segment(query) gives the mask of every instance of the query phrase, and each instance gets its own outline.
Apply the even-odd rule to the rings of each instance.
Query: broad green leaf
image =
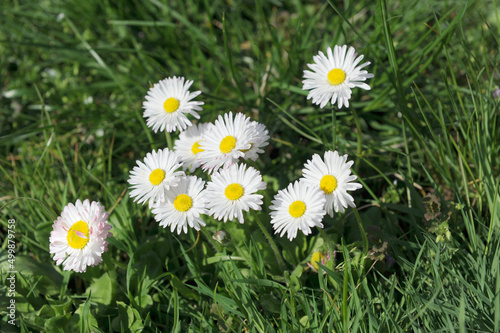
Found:
[[[100,303],[104,305],[110,305],[113,299],[114,292],[115,286],[116,281],[112,281],[108,273],[104,273],[101,277],[94,281],[92,283],[86,292],[87,295],[92,293],[92,301],[95,302]]]

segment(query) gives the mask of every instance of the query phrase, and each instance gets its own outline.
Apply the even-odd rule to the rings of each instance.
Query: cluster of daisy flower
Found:
[[[323,160],[318,154],[314,154],[311,160],[307,161],[303,170],[303,177],[298,181],[289,185],[286,189],[280,190],[272,202],[271,222],[276,232],[282,236],[286,233],[290,240],[296,237],[299,229],[307,236],[311,231],[311,227],[323,227],[322,222],[324,215],[328,214],[333,218],[333,212],[343,212],[348,206],[355,207],[353,197],[346,191],[353,191],[362,187],[362,184],[351,182],[358,178],[351,174],[352,161],[347,162],[347,155],[339,156],[338,152],[326,151]],[[307,65],[312,71],[304,70],[303,90],[310,90],[307,99],[312,99],[313,104],[318,104],[322,109],[329,101],[333,105],[337,102],[339,108],[348,107],[351,96],[351,89],[357,87],[367,90],[371,87],[363,82],[374,75],[362,69],[371,63],[369,62],[358,65],[363,59],[363,55],[358,56],[353,47],[349,48],[345,45],[327,49],[327,55],[320,51],[318,55],[313,57],[315,63]]]
[[[269,133],[265,126],[240,113],[229,112],[220,116],[212,123],[192,124],[186,115],[191,115],[198,119],[204,103],[191,100],[199,95],[200,91],[191,92],[187,91],[193,82],[173,76],[156,83],[148,92],[143,107],[147,125],[155,131],[180,131],[173,150],[166,148],[151,152],[131,170],[128,182],[131,186],[130,196],[137,202],[143,204],[148,203],[156,220],[162,226],[178,233],[187,233],[188,226],[196,230],[205,225],[202,216],[207,215],[224,222],[235,219],[244,224],[243,211],[260,210],[263,196],[256,192],[267,188],[258,169],[245,165],[244,160],[255,161],[268,143]],[[191,173],[199,168],[208,173],[211,179],[207,182]]]
[[[282,236],[286,233],[290,240],[296,237],[299,229],[306,235],[311,234],[311,227],[315,226],[323,228],[322,220],[327,213],[333,218],[333,212],[344,212],[348,206],[355,207],[353,197],[346,192],[361,188],[362,184],[351,182],[357,179],[357,176],[351,174],[352,161],[347,162],[347,155],[339,156],[338,152],[326,151],[323,160],[318,154],[314,154],[311,160],[307,161],[302,171],[303,177],[299,180],[291,184],[285,189],[279,191],[272,202],[271,222],[276,232]]]
[[[189,120],[188,115],[198,119],[204,102],[192,100],[200,95],[201,91],[189,92],[193,81],[174,76],[165,79],[153,85],[146,95],[143,107],[147,125],[156,133],[181,131],[172,151],[166,148],[150,152],[129,172],[130,196],[138,203],[148,205],[160,226],[169,227],[171,232],[186,233],[188,226],[197,230],[206,225],[201,216],[207,215],[224,222],[236,219],[244,224],[243,211],[261,210],[263,195],[256,193],[267,188],[259,171],[244,164],[245,160],[255,161],[268,144],[269,132],[263,124],[253,121],[242,113],[219,115],[214,123],[193,123]],[[347,155],[339,156],[338,152],[327,151],[322,159],[317,153],[304,166],[303,177],[276,193],[270,207],[271,223],[276,233],[282,236],[286,233],[290,241],[296,237],[299,230],[308,235],[313,227],[323,227],[322,221],[326,213],[333,217],[333,212],[343,212],[348,206],[355,207],[353,197],[346,192],[362,188],[361,184],[352,182],[358,178],[351,174],[352,161],[347,162]],[[107,221],[108,215],[101,204],[87,200],[67,205],[54,223],[50,238],[50,250],[57,264],[63,264],[65,270],[84,272],[88,266],[94,266],[102,262],[102,255],[107,249],[111,226]],[[321,52],[313,58],[315,63],[307,65],[312,71],[304,70],[303,90],[311,90],[306,98],[323,108],[329,101],[333,105],[338,102],[338,108],[348,107],[352,88],[371,89],[364,81],[374,76],[363,69],[370,62],[359,65],[364,56],[357,56],[353,48],[345,45],[327,49],[327,55]],[[210,176],[209,182],[191,174],[199,167]]]
[[[197,119],[204,103],[191,100],[200,95],[202,91],[188,92],[193,81],[187,81],[183,78],[173,77],[157,82],[148,92],[143,106],[147,125],[155,131],[181,131],[173,151],[167,148],[147,154],[143,162],[139,161],[130,174],[131,197],[140,204],[148,203],[157,221],[164,227],[170,227],[171,231],[186,232],[188,226],[197,230],[206,225],[201,216],[208,215],[225,222],[235,219],[244,223],[243,211],[261,210],[262,195],[255,193],[266,188],[259,171],[240,162],[249,159],[255,161],[268,143],[269,133],[264,125],[250,119],[241,113],[220,115],[214,123],[192,124],[186,115],[191,115]],[[308,236],[314,226],[323,227],[322,221],[325,214],[333,216],[333,212],[343,211],[349,206],[355,207],[353,197],[346,192],[361,188],[361,184],[351,182],[357,178],[350,171],[353,162],[347,162],[347,155],[339,156],[338,152],[327,151],[323,159],[316,154],[306,163],[302,179],[279,191],[271,204],[271,221],[276,233],[285,234],[291,240],[296,237],[298,229]],[[323,107],[329,102],[348,107],[352,87],[371,89],[363,81],[374,76],[363,69],[369,62],[357,66],[364,56],[357,57],[354,48],[345,46],[327,49],[327,57],[321,52],[314,58],[315,64],[308,65],[313,71],[304,71],[304,90],[310,90],[308,99],[312,98],[314,103]],[[207,184],[199,177],[186,175],[186,171],[193,172],[199,167],[212,176]]]

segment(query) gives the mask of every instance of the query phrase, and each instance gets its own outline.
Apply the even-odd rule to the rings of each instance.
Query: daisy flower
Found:
[[[188,90],[194,81],[187,80],[186,82],[184,77],[177,77],[173,76],[162,80],[155,84],[150,88],[145,97],[147,99],[143,103],[144,112],[143,115],[147,120],[147,126],[152,128],[154,132],[163,131],[171,132],[177,130],[183,130],[192,125],[191,121],[187,117],[187,113],[199,120],[199,114],[195,111],[202,111],[201,105],[205,103],[191,100],[201,94],[201,90],[190,93]]]
[[[137,161],[137,165],[130,172],[130,178],[127,180],[131,187],[130,197],[135,198],[133,202],[144,203],[149,200],[150,207],[155,203],[162,200],[164,195],[171,187],[176,187],[181,177],[185,175],[183,171],[175,171],[182,167],[179,156],[174,152],[166,148],[157,152],[154,150],[146,155],[144,162]]]
[[[199,152],[199,158],[202,164],[202,169],[209,172],[216,171],[221,167],[228,167],[237,162],[239,158],[245,155],[244,151],[252,149],[251,144],[252,133],[256,130],[251,124],[250,119],[241,113],[237,113],[233,119],[233,113],[229,112],[223,116],[219,115],[218,119],[210,127],[207,131],[203,141],[200,143],[200,147],[203,151]]]
[[[244,164],[239,165],[235,164],[226,169],[221,169],[212,176],[212,180],[207,184],[206,193],[207,207],[209,210],[209,215],[213,215],[215,219],[226,221],[237,218],[240,223],[244,223],[243,211],[249,211],[250,208],[254,210],[261,210],[262,200],[263,196],[255,193],[259,190],[265,190],[266,184],[262,179],[260,172],[252,167],[248,167]]]
[[[200,166],[199,153],[203,151],[203,150],[200,146],[202,140],[205,132],[210,124],[205,124],[201,124],[190,126],[187,130],[180,133],[179,138],[175,143],[174,150],[179,155],[182,162],[184,171],[188,169],[191,173]]]
[[[319,188],[306,186],[306,184],[300,181],[296,181],[295,183],[291,183],[286,189],[278,191],[274,198],[270,207],[271,211],[271,223],[276,233],[280,233],[280,238],[287,232],[287,236],[290,241],[296,237],[299,229],[306,235],[311,234],[311,227],[317,226],[323,228],[322,219],[326,213],[323,208],[326,200]]]
[[[173,188],[165,194],[165,200],[155,206],[152,211],[155,216],[156,221],[165,228],[169,226],[172,233],[175,229],[179,235],[182,232],[187,233],[188,226],[196,230],[200,230],[200,226],[206,226],[200,215],[206,213],[206,205],[204,189],[205,182],[200,178],[193,176],[189,176],[181,179],[178,186]]]
[[[50,237],[50,243],[49,248],[51,254],[55,254],[53,259],[55,260],[57,265],[63,263],[64,270],[73,270],[80,273],[85,272],[87,266],[95,266],[102,262],[102,255],[107,249],[108,243],[105,238],[112,236],[111,230],[111,225],[107,223],[108,214],[99,202],[91,202],[87,199],[82,202],[78,199],[74,206],[71,202],[64,208],[62,213],[54,222]]]
[[[255,121],[251,121],[250,125],[253,129],[252,135],[250,139],[250,149],[242,150],[244,153],[243,159],[249,159],[255,162],[258,157],[258,154],[261,154],[265,151],[261,148],[269,145],[268,141],[270,137],[269,132],[266,127],[267,126]]]
[[[333,218],[333,210],[344,212],[348,206],[355,207],[354,198],[346,191],[353,191],[357,189],[362,188],[362,184],[351,182],[357,179],[357,176],[351,174],[351,167],[354,162],[352,161],[347,162],[348,155],[340,156],[337,151],[327,151],[324,155],[324,162],[318,154],[312,155],[312,160],[308,160],[305,167],[302,171],[304,176],[303,179],[306,183],[321,189],[326,198],[325,209],[328,214]]]
[[[321,51],[313,59],[315,63],[306,65],[313,71],[304,70],[303,90],[310,90],[307,99],[312,99],[313,104],[319,104],[322,109],[329,101],[334,105],[337,101],[339,109],[344,105],[349,108],[349,100],[351,96],[351,89],[357,87],[367,90],[371,90],[370,86],[362,82],[374,76],[365,70],[360,70],[371,63],[366,62],[358,66],[364,56],[363,55],[357,56],[353,47],[349,47],[347,52],[347,45],[341,46],[336,45],[333,51],[329,46],[327,50],[327,56]]]

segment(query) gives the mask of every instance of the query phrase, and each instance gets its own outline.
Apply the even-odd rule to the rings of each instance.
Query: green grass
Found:
[[[500,7],[499,1],[309,1],[64,1],[32,1],[1,1],[0,50],[1,91],[0,106],[0,240],[0,309],[2,332],[116,332],[244,332],[491,332],[500,330],[500,197],[499,193],[500,153],[499,99],[491,95],[500,85],[499,57]],[[242,112],[266,125],[272,137],[263,157],[254,163],[268,183],[262,212],[245,214],[245,224],[218,222],[208,217],[202,232],[177,235],[159,226],[147,208],[133,203],[127,191],[128,172],[149,150],[166,147],[169,139],[148,129],[142,116],[141,104],[150,85],[173,74],[193,80],[205,104],[201,120],[207,123],[226,111]],[[352,194],[359,210],[324,218],[325,229],[288,241],[272,234],[268,205],[277,191],[299,178],[304,164],[314,154],[328,150],[337,150],[356,162],[353,168],[364,188]],[[103,263],[80,274],[62,271],[48,254],[51,225],[67,203],[87,198],[101,202],[109,212],[113,235]],[[318,51],[337,44],[353,45],[371,63],[370,91],[354,90],[349,109],[313,107],[301,88],[303,71]],[[8,219],[16,219],[16,326],[8,325]],[[319,275],[306,268],[312,252],[335,250]],[[211,238],[217,230],[225,230],[230,238],[223,246]]]

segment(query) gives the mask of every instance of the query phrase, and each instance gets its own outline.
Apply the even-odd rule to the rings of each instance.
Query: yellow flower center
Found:
[[[195,155],[200,152],[204,151],[204,149],[201,149],[200,146],[200,142],[202,140],[200,140],[196,142],[195,142],[192,147],[192,149],[191,149],[193,154]]]
[[[244,192],[244,191],[243,187],[239,184],[238,183],[235,183],[228,185],[225,190],[225,196],[230,200],[236,200],[243,196]]]
[[[170,113],[171,113],[177,110],[179,106],[180,103],[179,102],[176,98],[171,97],[166,100],[165,101],[163,105],[164,107],[165,112]]]
[[[289,207],[289,212],[292,217],[296,218],[300,217],[305,213],[306,207],[305,203],[303,201],[297,200],[298,201],[294,201]]]
[[[80,249],[84,248],[87,244],[89,240],[89,228],[86,222],[80,220],[72,225],[67,235],[67,239],[68,245],[75,249]]]
[[[156,186],[160,184],[164,179],[165,177],[165,172],[162,170],[158,168],[158,169],[153,170],[149,176],[149,181],[150,181],[152,185]]]
[[[318,252],[314,252],[311,257],[311,264],[316,271],[320,270],[319,269],[318,261],[320,264],[324,258],[324,256],[321,252],[317,251]]]
[[[181,194],[177,196],[174,201],[174,206],[176,210],[183,212],[188,211],[192,206],[192,200],[188,195],[184,194]]]
[[[344,71],[338,68],[334,68],[336,69],[333,69],[329,72],[327,77],[330,84],[333,85],[338,85],[344,82],[346,75]]]
[[[221,152],[225,154],[230,152],[235,148],[236,144],[236,138],[233,138],[235,137],[229,135],[229,136],[224,137],[221,142],[219,147]]]
[[[324,176],[323,176],[320,182],[320,188],[327,194],[329,194],[333,192],[337,187],[337,180],[334,176],[330,175],[326,175]]]

